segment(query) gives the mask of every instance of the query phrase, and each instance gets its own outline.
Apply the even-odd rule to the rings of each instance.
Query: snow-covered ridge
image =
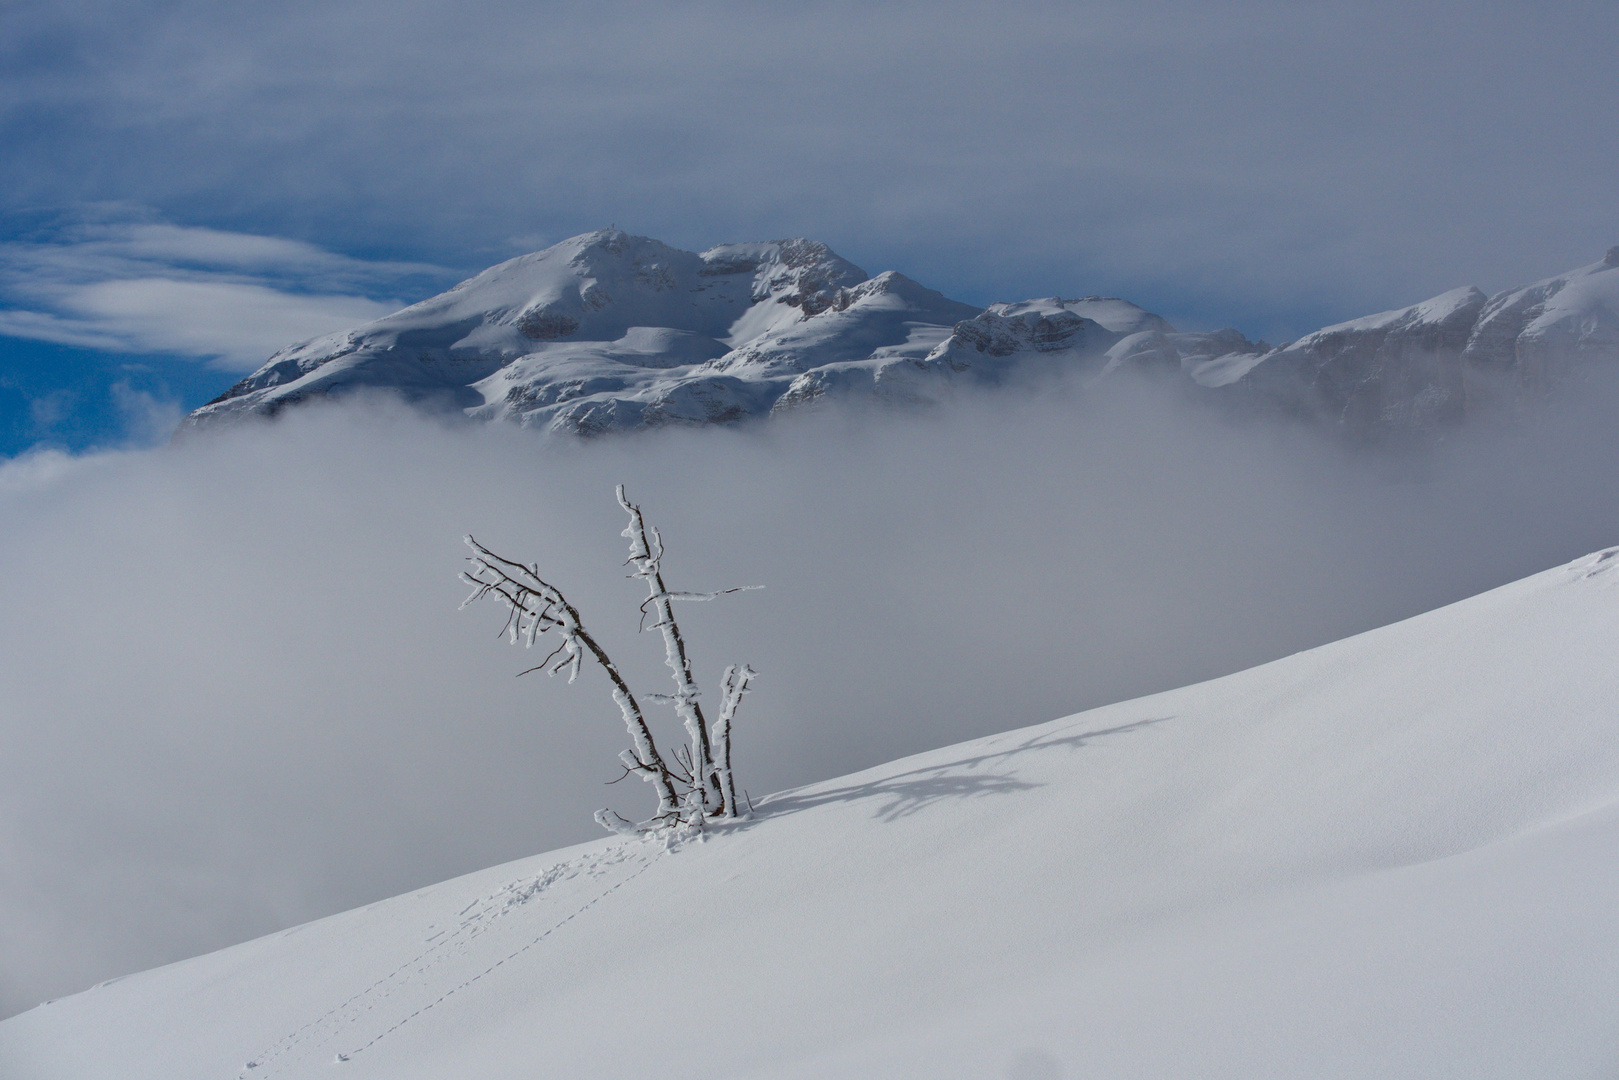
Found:
[[[1019,369],[1104,377],[1129,366],[1159,370],[1223,401],[1326,418],[1354,428],[1423,427],[1460,418],[1492,399],[1543,390],[1574,365],[1619,354],[1619,247],[1598,263],[1490,298],[1474,288],[1455,289],[1415,305],[1330,326],[1276,349],[1231,330],[1182,334],[1161,317],[1120,298],[1038,299],[974,309],[892,271],[871,277],[821,244],[803,239],[723,245],[698,254],[608,228],[490,268],[444,293],[364,326],[288,348],[188,419],[193,426],[278,410],[311,397],[377,388],[472,417],[582,434],[670,424],[728,423],[835,397],[936,401],[958,383],[997,384]]]
[[[1579,364],[1619,358],[1619,249],[1614,248],[1599,262],[1488,298],[1476,288],[1455,289],[1413,306],[1324,328],[1261,357],[1243,372],[1246,389],[1257,397],[1298,411],[1318,413],[1355,428],[1420,427],[1458,419],[1497,402],[1541,394]]]
[[[1619,749],[1613,707],[1619,696],[1619,549],[1606,550],[1452,606],[1224,678],[953,746],[770,797],[754,820],[671,846],[614,837],[483,871],[202,957],[115,981],[0,1022],[0,1074],[33,1080],[439,1080],[524,1080],[537,1074],[615,1080],[650,1062],[694,1063],[715,1080],[841,1076],[906,1078],[1192,1076],[1214,1080],[1315,1076],[1394,1080],[1608,1075],[1619,1051],[1611,1004],[1619,973],[1611,900],[1619,888]]]

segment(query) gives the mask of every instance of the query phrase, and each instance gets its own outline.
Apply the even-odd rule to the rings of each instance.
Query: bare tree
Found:
[[[658,801],[657,813],[636,824],[607,809],[596,812],[595,819],[610,831],[643,832],[663,827],[700,826],[708,819],[745,817],[736,795],[731,766],[731,730],[736,708],[756,674],[749,665],[732,665],[724,671],[722,706],[712,733],[703,714],[684,639],[673,612],[674,601],[706,601],[744,588],[707,593],[671,592],[662,577],[663,542],[657,528],[647,526],[639,506],[628,502],[621,484],[615,494],[630,520],[622,535],[629,539],[632,576],[647,581],[649,596],[641,603],[642,629],[658,629],[665,645],[665,660],[675,683],[675,693],[650,696],[672,704],[690,740],[670,763],[658,750],[645,715],[625,679],[559,590],[541,577],[537,564],[524,565],[494,554],[469,535],[464,540],[474,552],[461,579],[474,588],[462,605],[462,609],[484,597],[496,598],[508,611],[502,634],[530,648],[548,632],[556,631],[556,644],[541,663],[518,674],[544,670],[550,676],[566,670],[570,684],[576,678],[585,654],[595,659],[608,676],[615,701],[634,747],[619,754],[626,774],[637,774],[653,785]]]

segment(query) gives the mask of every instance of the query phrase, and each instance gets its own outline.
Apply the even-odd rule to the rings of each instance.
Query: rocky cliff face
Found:
[[[1574,366],[1619,355],[1619,247],[1595,264],[1489,298],[1475,288],[1456,289],[1416,305],[1327,327],[1276,349],[1231,330],[1184,334],[1153,313],[1118,298],[1040,299],[974,309],[891,271],[871,277],[821,244],[801,239],[715,247],[699,255],[615,230],[601,230],[495,266],[441,294],[360,328],[290,347],[188,419],[193,426],[274,412],[312,397],[376,389],[465,415],[579,434],[663,425],[726,423],[836,398],[865,397],[894,401],[936,400],[958,384],[998,385],[1016,373],[1054,371],[1100,379],[1129,368],[1161,371],[1216,399],[1328,421],[1356,431],[1432,428],[1501,402],[1541,393]]]
[[[1423,426],[1460,417],[1466,408],[1461,355],[1487,298],[1476,288],[1460,288],[1413,306],[1324,328],[1264,356],[1243,377],[1246,391],[1301,411],[1319,411],[1339,422],[1358,428],[1385,426]]]
[[[1177,369],[1194,378],[1213,364],[1238,365],[1257,361],[1269,347],[1249,341],[1235,330],[1182,334],[1161,317],[1122,299],[1092,296],[1071,300],[1056,298],[993,305],[976,318],[962,323],[929,359],[933,363],[957,372],[973,372],[980,381],[998,381],[1014,370],[1026,370],[1035,365],[1101,378],[1128,367]]]

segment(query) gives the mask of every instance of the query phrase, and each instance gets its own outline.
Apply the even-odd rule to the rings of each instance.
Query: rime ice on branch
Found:
[[[737,801],[731,763],[731,731],[732,721],[742,696],[749,692],[749,684],[757,674],[748,664],[727,666],[722,681],[722,705],[714,728],[715,769],[724,806],[730,810],[732,816],[741,816]]]
[[[474,552],[460,578],[474,589],[460,607],[464,608],[485,596],[498,600],[508,611],[503,632],[511,642],[531,647],[548,632],[556,631],[556,644],[541,663],[518,674],[544,669],[550,676],[566,670],[572,683],[587,652],[605,670],[612,685],[612,695],[634,746],[619,755],[627,774],[636,773],[654,786],[659,803],[654,816],[635,824],[607,809],[596,812],[596,820],[610,831],[637,833],[665,827],[699,826],[708,819],[745,817],[737,801],[731,767],[731,730],[736,708],[756,674],[747,664],[728,666],[723,677],[723,699],[717,722],[711,732],[698,700],[700,695],[673,608],[674,600],[706,601],[744,588],[708,593],[670,592],[663,582],[661,563],[664,551],[659,530],[647,527],[639,507],[628,501],[620,484],[615,495],[631,520],[622,535],[630,539],[629,565],[648,585],[649,595],[642,605],[642,629],[658,629],[665,645],[665,659],[675,683],[675,693],[651,697],[671,703],[689,735],[689,746],[680,747],[672,764],[658,750],[643,711],[619,670],[584,626],[578,612],[555,587],[540,577],[537,564],[524,565],[494,554],[469,535],[464,540]]]

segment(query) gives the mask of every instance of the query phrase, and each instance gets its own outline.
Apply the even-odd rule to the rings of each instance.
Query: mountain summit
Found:
[[[921,359],[961,321],[979,312],[891,272],[873,278],[822,244],[804,240],[722,245],[697,255],[656,241],[607,228],[499,264],[441,294],[359,328],[290,347],[191,417],[198,424],[246,413],[271,414],[302,399],[370,387],[400,391],[413,401],[460,410],[477,419],[502,419],[585,434],[672,422],[714,423],[767,412],[802,373],[833,361],[865,360],[876,378],[887,365]]]

